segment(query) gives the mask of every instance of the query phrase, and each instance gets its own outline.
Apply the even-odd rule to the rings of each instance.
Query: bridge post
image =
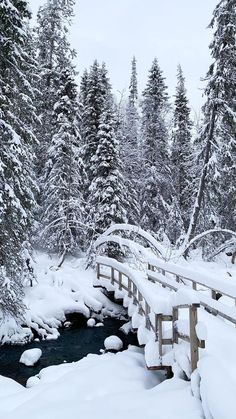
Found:
[[[122,290],[122,274],[123,273],[119,272],[119,281],[118,279],[119,283],[119,290]]]
[[[178,344],[178,333],[176,323],[177,320],[178,322],[178,308],[176,307],[173,308],[173,312],[172,327],[173,339],[173,343]]]
[[[111,267],[111,284],[114,285],[115,283],[115,278],[114,269],[115,268]]]
[[[145,302],[145,326],[149,331],[151,327],[150,326],[150,320],[149,316],[150,312],[150,308],[147,302]]]
[[[141,302],[143,301],[143,297],[139,290],[138,291],[138,299],[139,307],[139,311],[138,311],[140,315],[144,314],[142,312],[142,307]]]
[[[163,348],[162,347],[163,330],[162,329],[162,314],[159,314],[158,317],[158,339],[159,349],[160,365],[162,365]]]
[[[131,285],[132,286],[131,280],[132,279],[128,278],[128,297],[130,298],[132,295]]]
[[[96,265],[97,277],[97,279],[100,279],[100,265],[98,262]]]
[[[199,306],[198,304],[192,304],[189,308],[189,312],[190,332],[190,343],[191,361],[191,365],[192,373],[197,367],[197,363],[199,359],[199,341],[196,332],[196,327],[198,320],[197,310]]]
[[[137,305],[137,287],[133,282],[133,304],[136,305]]]

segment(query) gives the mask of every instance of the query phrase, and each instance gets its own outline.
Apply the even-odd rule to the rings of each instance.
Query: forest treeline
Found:
[[[123,100],[114,96],[105,63],[94,62],[81,76],[80,87],[76,82],[78,77],[73,61],[76,53],[67,41],[75,0],[47,0],[39,10],[35,28],[29,22],[31,17],[26,0],[0,0],[0,248],[1,311],[15,316],[21,312],[24,282],[32,280],[31,253],[34,246],[57,254],[63,259],[66,255],[88,250],[95,239],[113,223],[128,223],[137,225],[175,246],[179,246],[205,230],[218,228],[235,230],[236,224],[236,101],[235,97],[236,79],[236,51],[235,42],[236,20],[236,0],[221,0],[215,9],[210,24],[214,33],[209,49],[212,62],[206,76],[205,101],[200,119],[195,124],[192,120],[182,67],[178,66],[174,101],[169,96],[165,78],[157,58],[151,63],[144,92],[139,92],[136,58],[132,58],[129,91]],[[205,239],[205,250],[209,248],[216,238],[209,243]]]

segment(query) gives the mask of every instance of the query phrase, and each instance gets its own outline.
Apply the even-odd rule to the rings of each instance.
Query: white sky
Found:
[[[186,84],[191,107],[197,113],[202,103],[202,93],[203,83],[199,80],[206,75],[210,61],[208,45],[211,39],[211,31],[206,29],[218,0],[76,0],[75,16],[71,32],[71,38],[72,46],[79,52],[76,61],[80,74],[85,67],[89,67],[95,58],[106,62],[110,77],[115,93],[124,89],[128,90],[130,74],[130,64],[133,54],[138,60],[138,77],[140,92],[144,87],[147,79],[147,75],[153,59],[156,55],[166,78],[170,96],[174,95],[176,80],[176,69],[178,62],[182,66],[186,79]],[[36,13],[39,6],[43,4],[45,0],[29,0],[32,11]]]

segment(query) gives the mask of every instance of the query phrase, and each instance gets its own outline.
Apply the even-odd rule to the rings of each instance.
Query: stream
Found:
[[[28,378],[39,373],[40,370],[51,365],[56,365],[64,362],[68,362],[78,361],[90,353],[96,354],[100,354],[100,349],[104,349],[104,341],[107,336],[114,335],[120,337],[124,345],[125,350],[129,344],[138,345],[136,334],[131,333],[126,335],[118,329],[126,322],[112,318],[108,318],[104,320],[104,327],[87,327],[86,319],[82,319],[78,322],[73,322],[70,328],[60,330],[60,337],[56,340],[33,341],[23,346],[13,346],[5,345],[0,348],[0,374],[13,379],[19,383],[25,385]],[[20,356],[26,349],[39,348],[42,350],[42,356],[37,364],[33,367],[28,367],[19,363]]]

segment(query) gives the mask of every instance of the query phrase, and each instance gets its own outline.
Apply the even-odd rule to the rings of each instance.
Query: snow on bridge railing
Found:
[[[118,285],[119,291],[125,291],[135,306],[138,306],[138,314],[145,317],[145,327],[150,331],[154,332],[156,340],[158,344],[158,350],[159,364],[154,366],[150,364],[145,350],[145,354],[147,365],[150,369],[169,369],[171,365],[163,365],[162,361],[163,357],[163,346],[168,345],[174,345],[180,339],[188,342],[190,346],[191,369],[190,373],[196,369],[199,356],[199,348],[205,348],[205,341],[199,338],[197,334],[196,328],[198,324],[197,310],[200,306],[197,294],[192,293],[183,285],[179,294],[175,293],[175,298],[169,299],[165,301],[158,302],[158,295],[157,290],[154,284],[150,283],[138,272],[134,272],[128,267],[114,259],[106,257],[100,256],[97,259],[97,279],[105,278],[110,280],[113,286]],[[179,309],[189,309],[189,334],[181,332],[178,328]],[[172,322],[172,338],[167,338],[163,337],[163,322]],[[101,266],[110,267],[110,276],[101,271]],[[172,290],[178,291],[178,288],[166,283]]]
[[[139,227],[134,225],[126,224],[115,224],[113,225],[112,225],[99,237],[95,243],[95,248],[97,247],[100,239],[104,237],[106,237],[112,235],[112,238],[115,234],[115,233],[123,231],[131,234],[132,233],[138,236],[143,239],[154,249],[156,253],[162,257],[164,259],[166,259],[167,250],[150,234],[145,231]]]
[[[234,304],[236,305],[236,285],[228,283],[224,280],[222,280],[208,276],[200,272],[193,272],[191,269],[184,267],[168,262],[166,262],[156,258],[148,257],[147,261],[148,263],[148,269],[152,271],[156,269],[164,275],[168,273],[174,276],[176,283],[183,282],[187,285],[185,281],[191,282],[193,290],[198,290],[198,286],[204,287],[211,291],[211,295],[212,299],[217,300],[217,293],[228,297],[234,300]]]
[[[188,290],[190,296],[191,294],[193,299],[195,295],[199,301],[200,305],[207,310],[210,314],[221,317],[233,324],[236,325],[236,307],[231,307],[224,304],[210,297],[195,289],[192,289],[186,286],[183,282],[181,283],[181,276],[170,270],[164,269],[163,264],[160,272],[154,272],[153,269],[154,267],[158,268],[158,266],[150,265],[151,269],[147,271],[147,275],[149,280],[153,282],[159,283],[162,287],[170,289],[171,291]],[[166,272],[176,276],[175,279],[170,278],[166,276]],[[186,280],[192,281],[191,279],[186,277],[182,277]]]

